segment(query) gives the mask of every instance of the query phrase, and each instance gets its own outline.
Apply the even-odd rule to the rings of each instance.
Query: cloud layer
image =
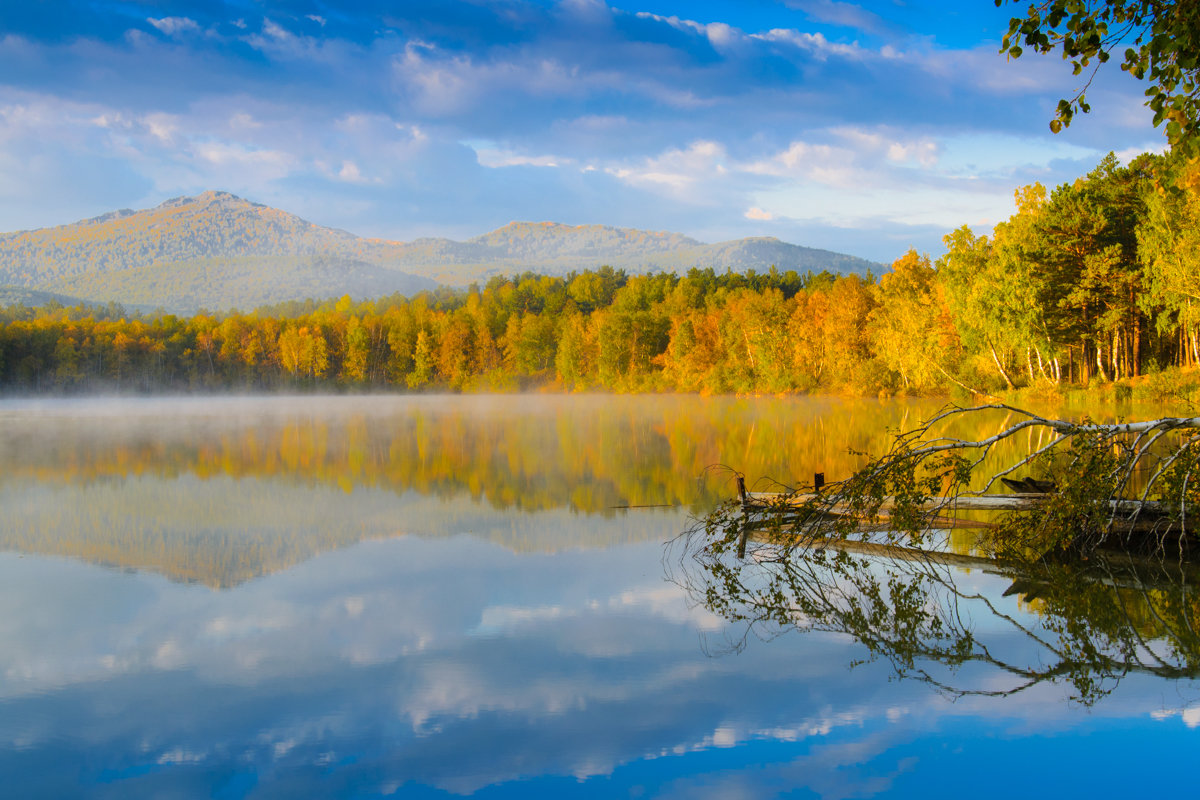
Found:
[[[989,8],[965,20],[956,3],[915,3],[885,12],[833,0],[797,0],[779,5],[729,3],[610,5],[598,0],[385,3],[205,2],[108,3],[103,0],[62,0],[0,10],[0,230],[37,227],[215,188],[284,208],[318,222],[374,236],[473,235],[518,218],[679,230],[706,240],[763,234],[888,261],[911,245],[934,250],[941,234],[962,223],[985,227],[1010,213],[1013,188],[1035,180],[1056,184],[1082,173],[1104,153],[1159,146],[1135,82],[1122,75],[1104,75],[1088,93],[1098,111],[1056,138],[1046,128],[1055,100],[1077,89],[1060,61],[1030,58],[1007,64],[997,53],[996,36],[1008,13]]]

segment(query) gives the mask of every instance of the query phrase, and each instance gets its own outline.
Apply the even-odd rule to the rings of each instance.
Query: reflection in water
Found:
[[[518,550],[552,551],[568,547],[612,545],[611,535],[576,516],[625,517],[621,540],[662,539],[662,517],[652,510],[622,511],[622,507],[651,506],[694,512],[710,508],[733,488],[705,468],[727,458],[757,477],[820,468],[839,473],[858,465],[848,448],[865,449],[916,411],[902,403],[595,396],[455,397],[277,398],[29,402],[0,404],[0,500],[7,517],[0,529],[0,549],[69,556],[111,565],[153,569],[180,580],[225,587],[297,564],[317,553],[370,538],[470,531]],[[533,512],[564,521],[561,526],[528,523]]]
[[[369,487],[455,499],[470,497],[502,509],[541,510],[567,507],[587,513],[610,513],[622,505],[677,505],[704,512],[731,494],[729,483],[696,480],[706,468],[725,463],[746,474],[749,481],[807,482],[815,471],[832,481],[846,477],[866,462],[861,453],[883,453],[897,430],[911,428],[943,405],[937,400],[880,401],[827,398],[701,398],[690,396],[547,396],[474,396],[239,398],[0,402],[0,484],[32,479],[45,484],[86,484],[135,477],[257,478],[303,487],[326,486],[349,492]],[[946,433],[977,438],[1002,429],[1010,420],[1002,411],[960,418]],[[1036,449],[1045,431],[1029,431],[1029,439],[1006,442],[1008,449]],[[1098,421],[1113,416],[1091,408]]]
[[[449,396],[445,397],[273,398],[113,402],[110,406],[67,402],[0,408],[0,482],[34,478],[38,481],[79,484],[134,476],[259,478],[308,487],[320,485],[351,491],[368,487],[457,499],[472,497],[500,509],[541,510],[566,507],[589,513],[610,513],[621,505],[680,505],[702,511],[729,494],[730,486],[696,483],[705,467],[726,462],[751,475],[776,478],[822,470],[836,476],[863,463],[848,450],[869,451],[887,442],[886,432],[938,404],[797,398],[749,400],[676,396]]]
[[[320,553],[368,540],[410,536],[439,539],[465,532],[517,552],[549,553],[568,548],[612,546],[632,541],[657,541],[687,523],[682,513],[674,509],[641,510],[621,518],[621,526],[605,525],[606,516],[583,516],[566,509],[524,513],[514,510],[497,510],[468,498],[457,501],[375,489],[361,489],[349,494],[329,486],[306,487],[255,478],[237,480],[222,476],[202,480],[190,475],[168,480],[147,476],[79,485],[47,486],[27,480],[0,485],[0,504],[6,515],[0,527],[0,550],[63,556],[111,566],[149,569],[176,580],[225,589],[261,575],[287,569]]]
[[[1183,666],[1195,651],[1183,630],[1161,634],[1162,621],[1191,615],[1190,594],[1118,573],[1078,579],[1097,593],[1085,606],[1124,601],[1134,629],[1056,608],[1067,573],[1010,573],[987,565],[937,576],[904,595],[904,562],[861,564],[861,577],[894,570],[897,596],[912,613],[899,621],[860,602],[865,621],[882,626],[875,662],[845,669],[871,653],[831,621],[732,658],[709,658],[697,637],[725,640],[744,631],[662,580],[662,544],[687,525],[687,513],[732,490],[695,481],[708,463],[731,462],[755,478],[851,469],[845,449],[876,450],[882,422],[903,426],[904,404],[678,398],[534,398],[494,401],[483,398],[360,398],[0,404],[0,641],[0,784],[15,797],[567,797],[959,796],[965,784],[980,796],[1156,794],[1191,786],[1199,723],[1194,686],[1139,670],[1105,682],[1087,713],[1060,700],[1079,689],[1044,680],[997,703],[985,691],[949,701],[920,681],[889,681],[897,646],[928,633],[938,597],[952,604],[939,613],[958,628],[934,642],[939,653],[964,640],[1004,664],[1037,668],[1045,641],[1076,662],[1064,643],[1084,641],[1105,654],[1119,641],[1152,666],[1148,653]],[[1006,676],[1006,691],[1024,679],[977,658],[943,669],[919,652],[911,660],[945,686],[986,687],[989,677]],[[1076,769],[1110,747],[1138,768]],[[1010,763],[1024,767],[978,791],[978,776]],[[619,504],[675,504],[678,508],[618,512]],[[788,627],[801,619],[789,605],[776,622]],[[141,569],[98,568],[84,560]]]
[[[627,514],[622,507],[653,506],[703,513],[734,492],[728,473],[707,468],[726,463],[745,473],[751,486],[775,480],[803,482],[819,471],[832,481],[853,473],[866,459],[856,453],[882,452],[892,431],[910,426],[939,407],[939,401],[883,401],[824,398],[745,399],[680,396],[419,396],[415,397],[306,397],[11,401],[0,403],[0,502],[6,510],[0,549],[70,556],[112,565],[154,569],[177,579],[224,587],[301,562],[316,553],[366,539],[406,534],[444,535],[446,518],[465,518],[451,530],[471,530],[520,551],[609,544],[592,534],[595,524],[565,524],[557,536],[525,523],[529,512],[610,517]],[[637,518],[651,512],[638,509],[623,528],[626,538],[659,538],[658,528]],[[983,415],[971,423],[988,430],[1004,425],[1003,415]],[[504,525],[487,522],[494,511],[504,512]]]
[[[1088,559],[1022,556],[1010,552],[995,558],[901,546],[886,535],[862,534],[851,539],[792,542],[777,535],[750,544],[746,558],[738,558],[727,540],[713,540],[699,528],[676,543],[682,557],[674,577],[700,607],[740,626],[740,636],[726,643],[734,651],[744,646],[751,632],[772,636],[790,630],[846,633],[865,646],[872,658],[885,658],[899,675],[924,681],[951,695],[1009,696],[1046,682],[1069,684],[1073,699],[1089,705],[1111,692],[1124,677],[1134,673],[1175,680],[1200,677],[1200,636],[1195,623],[1200,608],[1199,569],[1192,565],[1116,554],[1097,554]],[[980,588],[979,573],[1008,583],[1002,592]]]
[[[896,696],[876,674],[839,679],[847,647],[831,641],[823,654],[800,659],[794,651],[764,652],[742,663],[707,659],[696,649],[696,630],[718,631],[721,621],[691,608],[657,574],[659,544],[525,557],[468,537],[369,542],[308,561],[296,568],[221,593],[59,560],[0,557],[0,603],[14,613],[0,623],[0,773],[13,796],[351,796],[467,794],[510,782],[515,797],[663,795],[680,778],[729,779],[735,762],[758,768],[763,744],[801,756],[811,747],[886,726],[888,704],[909,704],[917,716],[922,698]]]

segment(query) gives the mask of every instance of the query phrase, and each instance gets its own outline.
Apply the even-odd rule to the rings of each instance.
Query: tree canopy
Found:
[[[1200,3],[1172,0],[1042,0],[1030,3],[1024,15],[1011,18],[1000,51],[1012,58],[1020,57],[1026,48],[1042,54],[1060,50],[1064,60],[1070,61],[1075,75],[1091,70],[1085,83],[1072,98],[1060,100],[1050,127],[1056,133],[1070,124],[1076,111],[1085,113],[1091,110],[1085,94],[1099,68],[1116,53],[1121,57],[1121,69],[1140,80],[1148,80],[1147,105],[1153,110],[1155,127],[1166,121],[1165,134],[1172,145],[1195,149],[1200,128],[1200,95],[1196,78],[1200,77]],[[1020,0],[994,0],[997,8]]]

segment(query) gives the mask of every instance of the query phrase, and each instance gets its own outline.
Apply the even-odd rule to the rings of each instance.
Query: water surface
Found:
[[[941,665],[929,682],[836,628],[743,642],[745,628],[695,604],[664,557],[664,544],[733,490],[723,463],[746,473],[751,484],[843,476],[888,443],[888,430],[910,426],[939,407],[937,402],[537,396],[8,401],[0,405],[0,773],[12,796],[423,797],[768,797],[987,796],[1177,791],[1190,784],[1190,755],[1200,741],[1200,687],[1191,678],[1134,671],[1109,676],[1096,696],[1083,695],[1069,677],[1049,676],[1012,691],[1013,677],[981,664]],[[1071,615],[1032,590],[1012,593],[1013,575],[954,569],[953,585],[988,602],[968,612],[969,630],[1012,663],[1044,664],[1045,652],[1005,618],[1041,634]],[[1193,598],[1151,588],[1141,630],[1154,639],[1153,616]],[[1094,597],[1095,603],[1134,602],[1129,593]]]

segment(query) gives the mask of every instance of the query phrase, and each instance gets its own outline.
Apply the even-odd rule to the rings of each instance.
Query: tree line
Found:
[[[986,237],[962,227],[945,237],[946,252],[937,259],[909,250],[882,277],[785,272],[735,274],[695,268],[684,274],[631,275],[608,267],[556,277],[528,273],[491,279],[486,285],[365,301],[289,302],[251,312],[128,315],[119,307],[11,306],[0,311],[0,388],[42,392],[302,389],[500,391],[547,387],[568,391],[746,393],[943,391],[954,386],[980,392],[1040,383],[1108,381],[1200,362],[1200,165],[1181,157],[1146,154],[1124,166],[1111,154],[1086,176],[1048,192],[1038,183],[1016,191],[1017,212]]]

